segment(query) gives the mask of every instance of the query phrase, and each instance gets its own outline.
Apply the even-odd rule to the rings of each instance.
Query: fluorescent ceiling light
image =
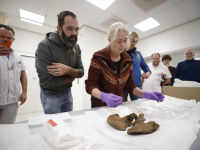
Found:
[[[45,17],[31,12],[21,9],[20,10],[20,14],[21,20],[29,23],[35,24],[41,26],[42,26],[44,21]]]
[[[29,20],[21,18],[22,21],[34,24],[39,26],[43,26],[43,24],[39,23]]]
[[[104,10],[110,6],[115,0],[87,0],[87,1],[100,8]]]
[[[134,27],[144,32],[155,27],[159,26],[160,24],[155,20],[151,17],[135,25]]]

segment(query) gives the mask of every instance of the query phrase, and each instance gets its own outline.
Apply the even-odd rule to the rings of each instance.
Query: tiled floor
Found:
[[[42,112],[31,113],[21,114],[17,115],[15,123],[25,121],[27,120],[31,117],[38,116],[44,114],[43,110]]]

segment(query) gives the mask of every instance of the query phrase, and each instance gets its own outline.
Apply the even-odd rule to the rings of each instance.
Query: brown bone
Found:
[[[137,123],[145,123],[143,122],[147,119],[144,118],[144,114],[140,114],[138,118],[133,122],[133,126]]]
[[[145,134],[152,133],[158,129],[159,128],[159,124],[155,123],[157,122],[151,121],[147,123],[135,123],[134,126],[133,126],[129,129],[128,129],[127,133],[130,134]]]
[[[117,129],[120,130],[125,131],[127,127],[131,126],[133,119],[137,119],[138,118],[136,114],[134,113],[131,114],[126,116],[125,116],[122,118],[120,118],[118,114],[114,114],[109,116],[107,120],[107,122]]]

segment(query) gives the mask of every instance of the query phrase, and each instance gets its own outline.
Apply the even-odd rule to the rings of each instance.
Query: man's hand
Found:
[[[21,102],[20,105],[21,105],[26,102],[27,97],[27,93],[26,92],[22,92],[19,98],[20,102]]]
[[[6,48],[8,47],[2,46],[0,44],[0,56],[5,56],[9,54],[10,53],[10,49]]]
[[[148,79],[150,75],[150,72],[149,71],[145,73],[140,76],[144,79]]]
[[[51,63],[54,65],[48,66],[47,67],[49,74],[52,74],[54,76],[61,76],[67,74],[69,74],[69,72],[71,69],[71,67],[65,65],[60,63]]]

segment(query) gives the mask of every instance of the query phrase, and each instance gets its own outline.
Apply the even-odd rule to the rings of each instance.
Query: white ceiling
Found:
[[[10,20],[8,25],[19,28],[43,34],[56,30],[57,22],[57,16],[61,11],[68,10],[74,12],[78,17],[80,27],[86,25],[97,29],[104,32],[107,32],[108,28],[100,24],[112,16],[114,16],[126,22],[128,27],[130,31],[134,31],[138,33],[141,39],[149,36],[166,30],[188,22],[195,19],[200,18],[200,0],[169,0],[161,5],[147,12],[145,12],[134,4],[131,0],[117,0],[110,6],[105,10],[103,10],[84,0],[0,0],[0,12],[2,12],[10,15]],[[20,8],[46,17],[44,23],[43,27],[20,21],[19,15],[20,17],[19,11]],[[150,17],[151,17],[160,23],[160,26],[147,31],[143,32],[135,28],[134,25]]]

